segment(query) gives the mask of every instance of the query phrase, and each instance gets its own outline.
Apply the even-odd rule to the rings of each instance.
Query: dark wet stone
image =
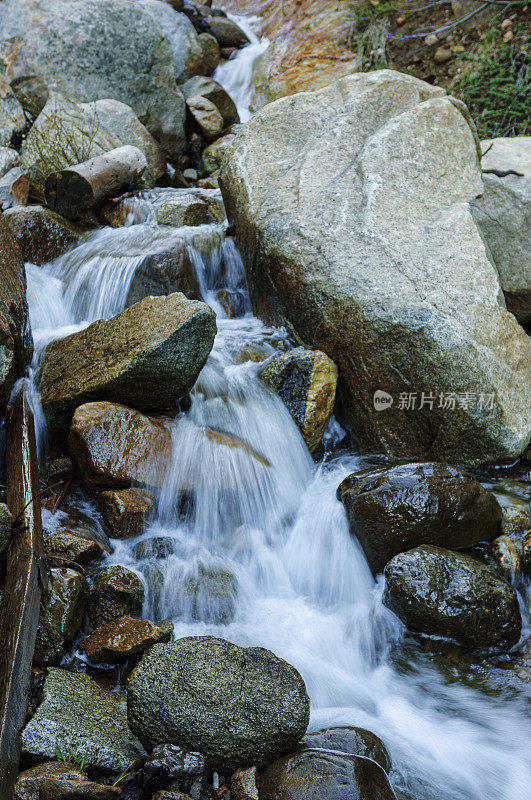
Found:
[[[97,628],[119,617],[128,614],[134,617],[140,614],[144,597],[144,588],[142,582],[135,573],[121,566],[111,566],[99,573],[95,578],[91,593],[88,609],[89,618],[93,627]]]
[[[149,795],[161,789],[165,789],[171,784],[177,783],[181,791],[189,791],[198,784],[204,784],[206,777],[206,758],[200,753],[187,751],[177,745],[163,744],[155,747],[149,759],[144,765],[142,772],[142,783],[145,793]]]
[[[170,537],[152,537],[141,541],[134,545],[132,552],[134,558],[140,560],[150,558],[162,559],[174,553],[174,540]]]
[[[375,761],[389,774],[392,766],[389,754],[381,739],[373,733],[362,728],[347,726],[338,726],[307,733],[301,742],[302,746],[309,749],[337,750],[349,754],[370,758]]]

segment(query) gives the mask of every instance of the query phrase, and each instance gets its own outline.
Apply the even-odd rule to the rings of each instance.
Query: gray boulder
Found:
[[[378,573],[393,556],[422,544],[435,544],[451,549],[467,548],[485,540],[490,541],[499,535],[502,510],[495,496],[469,475],[445,464],[429,463],[414,463],[373,470],[359,474],[355,473],[344,479],[338,488],[337,495],[345,507],[351,534],[357,538],[374,573]]]
[[[167,296],[147,297],[109,320],[99,320],[84,330],[53,342],[46,351],[40,374],[40,388],[43,410],[52,424],[53,433],[66,433],[76,407],[95,400],[112,400],[139,408],[163,409],[172,406],[191,389],[207,359],[213,344],[216,328],[214,312],[203,302],[189,300],[179,292]]]
[[[483,170],[512,171],[522,174],[497,175],[487,172],[483,174],[484,190],[483,195],[472,202],[473,215],[483,238],[489,249],[499,274],[500,282],[508,308],[522,324],[531,322],[531,136],[482,140],[481,147],[484,154],[481,162]]]
[[[81,103],[109,97],[126,103],[133,108],[138,117],[169,155],[177,159],[185,147],[184,124],[185,114],[184,101],[176,85],[172,50],[161,29],[137,0],[75,0],[65,3],[60,0],[5,0],[0,5],[0,62],[4,62],[8,80],[30,74],[37,74],[51,87],[67,93]]]
[[[348,76],[318,91],[283,98],[261,109],[240,131],[221,170],[220,181],[229,221],[234,226],[245,262],[254,309],[266,321],[288,324],[298,341],[326,353],[338,366],[347,422],[363,449],[383,451],[404,458],[435,459],[474,464],[512,460],[525,450],[531,436],[531,341],[505,308],[497,276],[472,217],[469,204],[482,190],[476,139],[464,106],[438,88],[406,75],[386,70]],[[386,392],[387,405],[375,407],[375,391]]]
[[[155,645],[130,675],[128,682],[128,716],[132,729],[149,748],[162,743],[175,744],[205,754],[214,768],[233,771],[237,766],[265,765],[297,742],[305,732],[309,718],[309,701],[302,678],[293,667],[262,648],[242,648],[223,640],[207,636],[185,638],[167,645]]]
[[[206,98],[214,104],[222,116],[225,127],[239,123],[239,117],[236,105],[230,96],[222,86],[216,81],[211,78],[203,76],[197,76],[187,81],[182,87],[182,91],[185,99],[195,96],[201,96]]]
[[[392,558],[385,568],[386,583],[383,601],[404,623],[410,631],[427,635],[447,637],[470,649],[505,651],[517,644],[521,631],[521,619],[517,595],[514,589],[490,567],[467,555],[428,545],[424,545]]]
[[[15,145],[17,141],[21,136],[27,124],[23,109],[12,88],[4,76],[0,72],[0,146],[8,146]]]
[[[194,75],[202,74],[204,66],[203,48],[193,25],[185,14],[178,13],[168,4],[159,0],[138,0],[146,11],[161,28],[172,49],[175,75],[178,84],[183,83]]]
[[[62,753],[79,752],[88,755],[87,768],[108,774],[122,773],[130,767],[139,767],[148,756],[129,728],[123,699],[120,695],[103,690],[87,675],[69,672],[63,669],[49,668],[44,682],[42,700],[34,715],[21,734],[22,756],[28,763],[46,761],[55,758],[57,747]]]
[[[0,147],[0,208],[3,212],[18,204],[24,205],[27,201],[30,187],[30,178],[28,170],[22,165],[19,155],[17,151],[8,147]]]

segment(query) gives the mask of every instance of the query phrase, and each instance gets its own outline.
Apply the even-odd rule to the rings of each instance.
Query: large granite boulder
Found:
[[[156,645],[145,655],[128,679],[128,717],[132,728],[143,742],[150,747],[164,743],[177,744],[190,750],[199,751],[207,757],[214,768],[232,770],[239,766],[265,765],[297,742],[306,730],[309,718],[309,701],[302,678],[293,667],[263,648],[241,648],[224,640],[205,636],[184,638],[166,645]]]
[[[522,623],[516,591],[489,566],[480,562],[468,555],[429,545],[425,545],[393,557],[385,569],[386,584],[383,601],[405,624],[411,632],[446,637],[469,649],[504,651],[514,646],[519,640]]]
[[[129,727],[122,696],[103,690],[87,675],[69,672],[63,669],[49,668],[44,683],[41,703],[21,734],[22,756],[28,764],[55,759],[57,748],[62,753],[75,752],[87,754],[87,769],[108,774],[119,774],[131,767],[140,766],[147,756],[139,741],[134,737]]]
[[[5,0],[0,5],[0,62],[4,63],[8,80],[30,74],[37,74],[48,84],[81,102],[111,98],[130,105],[140,120],[170,156],[177,158],[182,152],[185,144],[184,129],[185,110],[184,101],[175,80],[172,48],[160,27],[137,0],[72,0],[66,3],[61,0]]]
[[[531,437],[531,341],[505,308],[496,270],[490,261],[470,211],[470,203],[482,190],[477,141],[464,106],[433,86],[406,75],[386,70],[348,76],[320,90],[278,100],[259,111],[237,135],[231,154],[223,163],[220,180],[229,221],[234,226],[246,267],[254,309],[263,319],[289,325],[297,340],[330,356],[338,366],[347,422],[362,448],[388,452],[398,457],[447,460],[471,464],[512,460],[524,450]],[[377,403],[378,391],[385,393],[386,404]]]
[[[193,76],[203,74],[204,64],[203,48],[193,25],[185,14],[178,13],[168,4],[159,0],[139,0],[145,10],[161,28],[172,49],[175,75],[178,84],[182,84]]]
[[[307,750],[285,756],[269,766],[261,776],[259,796],[261,800],[396,800],[384,769],[371,759],[339,752],[323,752],[319,750]]]
[[[17,205],[5,211],[5,218],[20,248],[24,261],[39,265],[46,263],[56,258],[79,241],[82,232],[76,225],[47,207],[36,205],[27,206]]]
[[[522,324],[531,322],[531,136],[513,137],[481,141],[481,148],[485,154],[482,159],[484,193],[472,203],[473,215],[495,263],[508,308]],[[520,174],[502,174],[507,172]]]
[[[12,389],[14,378],[20,374],[25,366],[31,359],[33,343],[29,321],[26,293],[26,279],[23,260],[17,244],[2,214],[0,212],[0,414],[4,413],[5,407]]]
[[[158,409],[174,407],[177,401],[191,389],[206,361],[212,347],[216,330],[215,314],[204,302],[188,300],[183,294],[175,293],[168,296],[147,297],[109,320],[99,320],[84,330],[53,342],[46,351],[40,375],[40,388],[43,410],[50,422],[52,433],[66,433],[75,410],[81,404],[97,400],[109,400],[139,408]]]
[[[345,507],[351,534],[359,540],[372,571],[378,574],[393,556],[422,544],[440,545],[452,549],[466,548],[484,541],[491,541],[499,534],[502,510],[495,496],[469,475],[445,464],[431,463],[415,463],[373,470],[359,474],[354,473],[343,480],[338,489],[337,495]]]

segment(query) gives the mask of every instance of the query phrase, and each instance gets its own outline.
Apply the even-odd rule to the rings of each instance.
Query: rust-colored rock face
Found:
[[[149,647],[157,643],[170,641],[173,630],[172,622],[166,620],[156,624],[148,620],[135,620],[126,614],[101,627],[81,642],[80,648],[85,651],[90,660],[96,663],[119,663],[142,653]]]
[[[286,95],[317,89],[356,69],[356,54],[349,46],[350,25],[348,0],[284,0],[280,3],[276,0],[225,0],[222,4],[225,10],[240,14],[261,16],[263,21],[261,33],[269,38],[272,43],[264,59],[264,72],[259,81],[259,105]]]

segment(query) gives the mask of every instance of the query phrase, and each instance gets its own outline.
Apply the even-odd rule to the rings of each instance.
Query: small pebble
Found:
[[[512,40],[512,39],[514,35],[512,30],[507,30],[503,37],[503,42],[506,43]]]
[[[430,46],[436,44],[438,40],[437,36],[434,34],[430,34],[425,37],[424,41],[426,45]]]
[[[502,21],[501,28],[503,30],[508,28],[512,26],[513,24],[512,19],[508,18]]]
[[[452,54],[451,50],[443,47],[438,47],[434,55],[434,61],[437,63],[444,63],[448,61],[452,58]]]

